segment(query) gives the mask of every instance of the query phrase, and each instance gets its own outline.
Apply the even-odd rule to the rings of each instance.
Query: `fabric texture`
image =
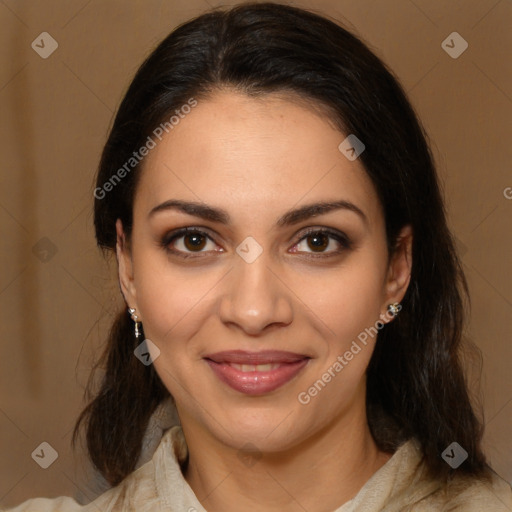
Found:
[[[135,467],[137,469],[146,463],[151,460],[166,431],[173,426],[180,424],[179,417],[172,397],[167,397],[155,410],[151,416],[143,438],[141,453]],[[91,473],[89,478],[78,492],[74,495],[74,499],[81,504],[87,504],[104,493],[112,487],[99,472],[91,467]]]
[[[496,474],[490,484],[472,479],[468,480],[458,477],[448,486],[441,487],[439,483],[426,479],[419,446],[415,440],[409,440],[400,447],[385,464],[370,478],[353,499],[332,512],[512,512],[512,488]],[[45,499],[41,498],[29,500],[8,511],[13,512],[207,512],[198,500],[183,476],[181,466],[186,460],[188,451],[182,428],[176,424],[165,432],[152,458],[132,473],[116,487],[110,489],[87,505],[82,505],[72,498]]]

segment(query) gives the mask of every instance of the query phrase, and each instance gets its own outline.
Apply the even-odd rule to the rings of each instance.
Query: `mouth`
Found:
[[[227,351],[207,355],[204,358],[216,376],[221,381],[237,391],[249,395],[261,395],[276,390],[294,378],[308,363],[311,357],[301,354],[282,351],[266,351],[256,352],[234,351]]]

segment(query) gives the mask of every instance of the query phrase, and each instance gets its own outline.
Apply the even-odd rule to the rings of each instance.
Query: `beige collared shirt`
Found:
[[[491,484],[482,481],[457,479],[447,488],[421,477],[424,469],[417,443],[411,440],[402,445],[393,455],[366,483],[354,498],[341,506],[333,512],[493,512],[512,512],[512,489],[507,483],[496,475]],[[174,426],[165,433],[151,460],[132,473],[116,487],[109,490],[87,505],[79,505],[73,498],[63,497],[52,499],[39,498],[28,500],[8,512],[206,512],[183,476],[180,465],[186,459],[187,449],[181,426]]]

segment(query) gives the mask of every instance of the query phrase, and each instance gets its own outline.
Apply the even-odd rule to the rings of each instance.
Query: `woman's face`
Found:
[[[365,372],[374,346],[379,319],[390,321],[386,306],[403,298],[410,274],[410,257],[400,250],[388,266],[384,218],[376,193],[359,159],[350,160],[337,147],[346,137],[330,125],[322,115],[298,102],[271,94],[258,99],[225,90],[199,102],[147,155],[135,198],[131,254],[122,243],[122,225],[118,220],[120,277],[127,304],[136,308],[147,338],[161,351],[154,361],[156,371],[176,401],[183,426],[205,430],[225,444],[238,448],[249,441],[261,451],[276,451],[293,447],[325,428],[364,416]],[[337,207],[314,207],[326,203],[337,203]],[[173,235],[184,227],[190,232]]]

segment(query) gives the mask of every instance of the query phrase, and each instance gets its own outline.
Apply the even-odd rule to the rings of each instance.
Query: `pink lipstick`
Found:
[[[310,358],[304,355],[282,351],[271,351],[249,352],[236,350],[210,354],[204,357],[216,376],[223,382],[239,392],[250,395],[259,395],[271,392],[287,383],[305,367]]]

